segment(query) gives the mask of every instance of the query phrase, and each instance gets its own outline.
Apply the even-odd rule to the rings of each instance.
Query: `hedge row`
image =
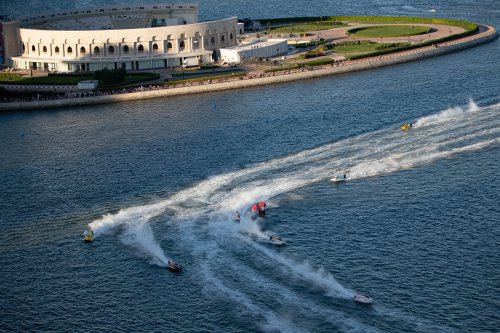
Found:
[[[324,38],[320,38],[320,40],[319,42],[315,41],[307,42],[309,43],[291,44],[296,48],[306,48],[312,46],[321,45],[327,42],[326,41]]]
[[[157,80],[160,78],[160,74],[156,73],[142,72],[136,73],[127,73],[123,81],[116,83],[106,84],[102,84],[99,86],[99,90],[110,90],[120,88],[131,85],[138,84],[142,82]]]
[[[183,80],[178,80],[160,83],[163,85],[175,85],[179,84],[195,82],[199,82],[211,80],[215,80],[229,78],[244,76],[248,73],[245,72],[241,72],[243,73],[236,73],[228,75],[223,75],[206,77],[194,78]]]
[[[232,73],[242,71],[242,69],[238,68],[232,68],[230,69],[225,70],[209,71],[203,71],[187,72],[181,73],[183,72],[177,72],[172,75],[175,77],[191,76],[204,75],[210,75],[215,76],[213,75],[218,75],[218,73]],[[215,66],[214,69],[216,68]]]
[[[324,59],[320,59],[312,61],[301,63],[297,63],[290,66],[275,68],[269,69],[264,71],[265,73],[269,73],[283,71],[296,69],[306,67],[310,67],[321,66],[337,62],[334,59],[330,58],[326,58]]]

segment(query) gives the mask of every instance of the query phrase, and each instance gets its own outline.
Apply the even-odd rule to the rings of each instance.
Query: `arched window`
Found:
[[[138,52],[142,52],[140,53],[144,52],[144,46],[141,44],[139,44],[138,47]]]
[[[171,42],[167,42],[167,51],[170,51],[173,47],[172,43]]]
[[[194,39],[193,42],[193,47],[194,49],[198,49],[199,47],[199,41],[196,39]]]
[[[56,46],[54,50],[55,54],[59,54],[60,50],[58,46]]]
[[[186,49],[185,48],[185,42],[183,41],[181,41],[179,45],[180,50]]]
[[[33,44],[32,46],[32,51],[35,52],[36,50],[35,46]]]
[[[97,46],[95,46],[94,49],[94,53],[95,55],[99,55],[100,53],[100,48]]]
[[[47,47],[45,46],[43,46],[43,50],[42,48],[43,53],[47,53]]]
[[[215,44],[215,37],[211,37],[211,44]]]
[[[230,36],[230,40],[233,40],[233,34],[231,32]]]
[[[224,39],[224,35],[221,35],[221,42],[224,42],[225,38]]]
[[[25,53],[26,49],[24,42],[22,45],[22,53]]]
[[[108,49],[108,53],[110,54],[114,54],[114,47],[113,46],[109,46]]]
[[[67,53],[70,54],[72,54],[72,47],[68,47],[67,49]]]
[[[152,46],[153,51],[157,52],[158,50],[158,44],[156,43],[155,42]]]
[[[130,53],[129,52],[129,48],[126,44],[123,48],[123,52],[126,54]]]
[[[84,48],[83,45],[80,49],[80,54],[84,55],[86,52],[85,46]]]

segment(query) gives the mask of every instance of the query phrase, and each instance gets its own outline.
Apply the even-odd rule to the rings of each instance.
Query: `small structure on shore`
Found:
[[[77,86],[79,90],[93,90],[97,88],[98,86],[99,81],[97,80],[85,80],[78,82]]]
[[[220,51],[221,60],[226,63],[231,64],[238,64],[245,60],[274,57],[279,55],[286,54],[288,50],[288,41],[285,39],[259,39],[247,44],[241,44],[237,46],[228,48],[221,48]]]

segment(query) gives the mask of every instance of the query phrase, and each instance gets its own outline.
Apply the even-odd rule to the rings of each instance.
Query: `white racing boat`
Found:
[[[354,295],[353,300],[355,302],[363,304],[367,304],[368,305],[373,303],[373,299],[367,295],[365,294],[360,294],[358,293]]]
[[[259,242],[264,243],[272,244],[278,246],[282,246],[286,245],[286,243],[281,237],[270,235],[264,235],[264,237],[260,235],[249,233],[248,235],[255,240]]]
[[[269,241],[273,244],[278,246],[282,246],[286,244],[286,242],[281,238],[277,236],[270,236]]]
[[[346,174],[341,174],[343,175],[334,175],[331,179],[332,182],[339,182],[346,181],[347,179],[347,178]]]

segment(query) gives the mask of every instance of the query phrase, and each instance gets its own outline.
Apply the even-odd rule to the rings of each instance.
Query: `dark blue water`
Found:
[[[287,84],[200,95],[77,108],[0,114],[0,267],[0,332],[85,332],[93,330],[115,332],[498,332],[500,285],[500,206],[500,78],[500,42],[496,42],[442,57],[392,67]],[[403,1],[347,2],[200,2],[201,18],[240,17],[279,17],[330,14],[361,14],[430,16],[463,19],[500,26],[500,9],[495,1],[454,1],[443,3],[421,1],[408,7]],[[100,4],[96,1],[31,1],[20,3],[0,2],[0,12],[13,13]],[[254,222],[246,208],[262,198],[268,202],[267,218]],[[370,308],[351,301],[355,291],[369,293],[376,302]],[[288,244],[278,248],[263,241],[266,234],[281,235]],[[178,260],[185,268],[179,275],[164,269],[166,259]],[[82,233],[90,223],[97,235],[93,244],[82,243]],[[338,185],[328,180],[337,173],[347,173],[350,180]],[[403,122],[416,122],[415,128],[404,134],[397,129]],[[232,223],[232,211],[242,211],[242,224]]]

